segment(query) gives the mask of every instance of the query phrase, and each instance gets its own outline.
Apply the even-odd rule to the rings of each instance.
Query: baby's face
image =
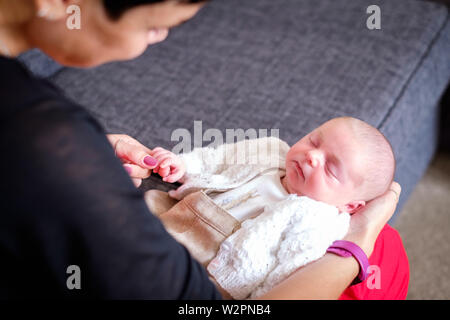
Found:
[[[330,120],[304,137],[289,149],[286,160],[286,172],[285,185],[288,192],[306,196],[338,207],[345,205],[355,200],[357,186],[361,184],[364,173],[364,157],[360,153],[361,148],[353,135],[351,127],[343,121]]]

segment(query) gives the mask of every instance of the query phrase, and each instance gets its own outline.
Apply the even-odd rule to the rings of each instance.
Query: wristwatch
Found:
[[[360,268],[358,275],[352,283],[354,285],[364,281],[367,277],[367,269],[369,266],[369,262],[367,256],[364,252],[359,246],[352,242],[343,240],[338,240],[333,242],[331,246],[327,250],[327,252],[333,253],[338,255],[342,257],[349,257],[353,256],[359,264]]]

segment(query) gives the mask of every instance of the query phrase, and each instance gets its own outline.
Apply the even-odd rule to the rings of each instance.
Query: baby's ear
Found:
[[[351,202],[346,204],[338,207],[339,211],[344,212],[348,212],[346,213],[352,214],[356,212],[365,206],[365,201],[353,201]]]

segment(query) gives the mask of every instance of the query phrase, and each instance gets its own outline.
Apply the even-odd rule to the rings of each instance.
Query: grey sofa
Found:
[[[445,5],[432,2],[409,0],[214,0],[192,20],[173,31],[167,41],[151,47],[140,57],[133,61],[112,63],[90,70],[62,68],[38,52],[32,51],[20,57],[36,74],[47,77],[66,91],[67,95],[86,107],[104,126],[108,132],[129,134],[150,147],[159,146],[172,148],[178,141],[171,141],[171,133],[179,127],[193,131],[194,120],[202,120],[203,131],[209,128],[217,128],[224,131],[228,128],[280,128],[280,137],[291,144],[324,121],[333,117],[347,115],[362,119],[379,128],[392,143],[397,161],[396,179],[403,186],[400,208],[428,166],[437,146],[440,108],[439,101],[450,80],[450,35],[449,12]],[[366,26],[366,7],[376,3],[381,9],[381,30],[369,30]],[[168,188],[154,176],[144,183],[143,188]]]

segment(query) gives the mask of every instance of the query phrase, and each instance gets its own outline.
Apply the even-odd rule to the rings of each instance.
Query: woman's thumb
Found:
[[[157,166],[157,160],[150,155],[148,153],[145,148],[135,145],[127,143],[120,139],[116,144],[115,150],[116,154],[121,160],[127,161],[144,168],[151,169]]]

